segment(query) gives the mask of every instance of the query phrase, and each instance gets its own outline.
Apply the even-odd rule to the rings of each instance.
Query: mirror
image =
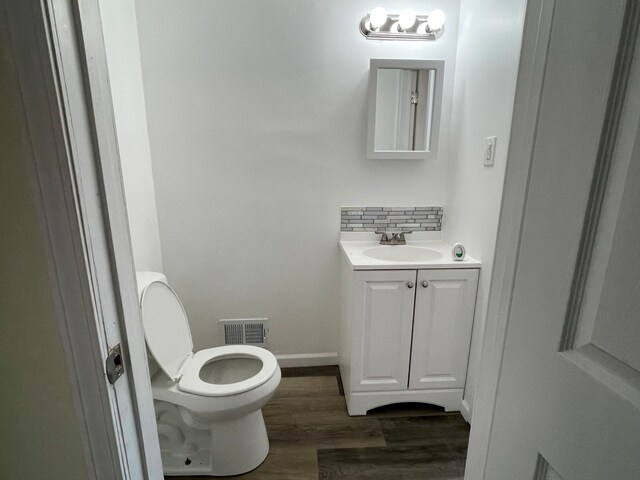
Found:
[[[369,106],[369,115],[367,157],[371,159],[436,159],[441,110],[444,67],[444,61],[418,60],[388,60],[372,59],[370,65]]]

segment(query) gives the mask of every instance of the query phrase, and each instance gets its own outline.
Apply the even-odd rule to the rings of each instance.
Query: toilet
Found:
[[[156,373],[152,371],[151,383],[163,465],[164,475],[200,475],[227,476],[245,473],[259,466],[269,453],[269,443],[261,409],[271,398],[280,382],[281,374],[275,356],[265,349],[246,345],[231,345],[206,349],[194,353],[188,320],[181,302],[163,274],[152,272],[138,272],[137,279],[142,318],[148,351],[157,364]]]

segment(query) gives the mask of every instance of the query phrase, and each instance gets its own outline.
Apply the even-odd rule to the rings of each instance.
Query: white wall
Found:
[[[460,25],[454,95],[454,108],[451,125],[452,137],[450,159],[447,175],[447,197],[443,220],[443,238],[450,243],[463,242],[469,254],[483,262],[480,280],[465,399],[471,410],[475,396],[492,267],[506,163],[526,0],[462,0],[460,8]],[[498,136],[494,167],[483,167],[484,138],[493,135]]]
[[[87,478],[87,474],[80,434],[76,418],[66,361],[60,337],[53,297],[50,285],[43,237],[39,227],[32,187],[28,175],[28,160],[23,150],[13,96],[8,81],[3,52],[0,47],[0,302],[0,348],[3,360],[0,364],[0,377],[3,383],[0,392],[0,479],[59,479],[78,480]]]
[[[243,0],[136,2],[149,130],[165,273],[182,298],[190,319],[196,349],[219,343],[217,319],[262,316],[271,318],[271,350],[282,353],[336,352],[337,348],[339,306],[339,207],[343,205],[439,205],[444,202],[448,142],[441,143],[441,158],[436,161],[373,161],[365,159],[367,81],[369,58],[445,59],[447,63],[444,121],[448,123],[456,51],[458,0],[355,1],[331,0]],[[357,31],[361,17],[379,3],[394,13],[408,6],[425,13],[434,8],[444,8],[448,17],[445,35],[436,42],[384,42],[367,40]]]
[[[100,8],[116,125],[133,252],[136,270],[163,271],[151,159],[147,129],[147,121],[145,108],[134,0],[99,0]]]

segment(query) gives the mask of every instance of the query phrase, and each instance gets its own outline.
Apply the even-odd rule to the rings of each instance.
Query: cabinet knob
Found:
[[[414,283],[410,281],[406,283],[406,286],[411,289],[412,288],[414,287]]]
[[[425,280],[425,281],[422,282],[422,286],[423,288],[427,288],[429,286],[429,282]]]

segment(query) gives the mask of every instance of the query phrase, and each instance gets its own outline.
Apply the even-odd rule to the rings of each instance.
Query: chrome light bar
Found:
[[[365,38],[373,40],[435,40],[441,37],[444,32],[444,28],[445,14],[440,10],[435,10],[428,15],[417,15],[409,10],[405,10],[398,15],[392,14],[388,15],[381,7],[377,7],[371,13],[366,15],[361,21],[359,27],[361,32]]]

